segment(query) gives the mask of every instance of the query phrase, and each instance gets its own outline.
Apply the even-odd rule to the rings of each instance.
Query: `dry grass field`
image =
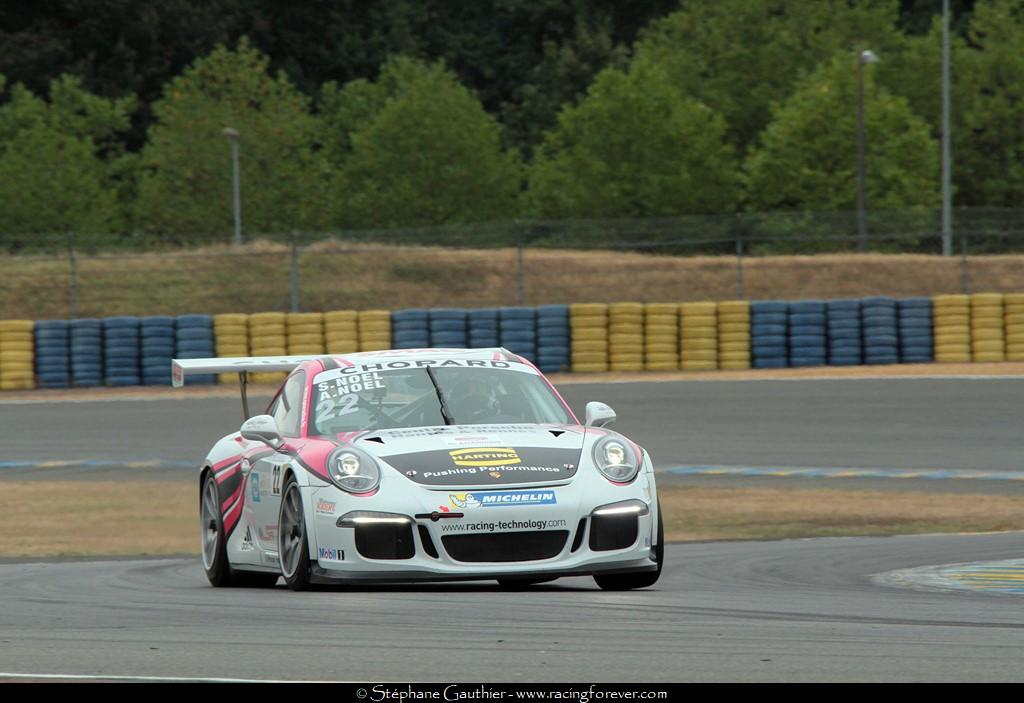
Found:
[[[243,312],[290,309],[290,251],[288,246],[263,242],[235,250],[225,246],[174,252],[77,257],[78,316]],[[515,305],[517,301],[517,253],[515,249],[465,249],[324,242],[303,248],[298,258],[300,305],[303,310]],[[524,252],[522,275],[523,305],[575,302],[723,300],[739,297],[737,261],[734,257],[687,257],[604,251],[529,249]],[[823,254],[811,256],[746,257],[742,261],[743,296],[752,299],[836,298],[883,294],[901,296],[961,292],[961,260],[927,255]],[[70,313],[70,267],[66,257],[0,257],[0,318],[64,318]],[[970,291],[1024,291],[1024,255],[971,257],[966,272]]]

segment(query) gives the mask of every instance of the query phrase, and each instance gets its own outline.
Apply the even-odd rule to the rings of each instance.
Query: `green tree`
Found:
[[[856,58],[843,52],[799,83],[794,93],[774,110],[773,119],[763,134],[761,147],[752,152],[747,161],[749,203],[752,209],[853,210],[857,200]],[[905,98],[893,95],[876,84],[870,69],[865,71],[865,116],[867,179],[867,198],[871,209],[895,209],[913,206],[935,207],[938,203],[938,145],[930,134],[928,124],[912,112]]]
[[[642,34],[635,47],[638,58],[661,64],[684,93],[697,98],[725,117],[732,142],[745,154],[770,119],[772,105],[788,97],[797,80],[842,49],[854,55],[866,47],[884,57],[902,41],[896,28],[899,0],[815,0],[689,0],[677,11],[655,22]]]
[[[239,144],[243,234],[248,237],[280,234],[291,230],[319,228],[325,223],[327,184],[331,177],[315,144],[319,123],[310,113],[308,99],[299,93],[283,74],[268,75],[268,59],[243,39],[234,51],[221,46],[195,63],[167,86],[163,98],[154,105],[155,118],[141,161],[144,170],[140,180],[137,217],[145,232],[171,242],[229,241],[233,225],[231,151],[222,129],[230,127],[240,132]]]
[[[684,95],[665,70],[652,63],[635,64],[628,72],[608,68],[599,75],[579,106],[565,107],[558,117],[558,127],[547,135],[530,172],[529,200],[532,212],[546,217],[607,217],[658,216],[729,211],[735,207],[737,194],[737,166],[731,146],[725,140],[726,127],[723,119],[707,106]]]
[[[363,228],[431,225],[499,219],[515,214],[521,181],[520,167],[515,153],[502,150],[498,123],[485,113],[478,100],[441,63],[428,64],[405,58],[397,58],[386,63],[376,84],[353,83],[340,90],[341,105],[347,96],[358,96],[349,112],[336,118],[334,124],[349,127],[350,150],[338,145],[329,152],[343,155],[344,188],[339,199],[339,221],[343,226]]]

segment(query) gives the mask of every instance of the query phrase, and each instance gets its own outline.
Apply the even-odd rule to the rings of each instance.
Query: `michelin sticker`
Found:
[[[484,507],[498,507],[544,505],[553,505],[557,503],[555,491],[494,491],[492,492],[473,492],[449,494],[449,500],[453,507],[460,509]]]

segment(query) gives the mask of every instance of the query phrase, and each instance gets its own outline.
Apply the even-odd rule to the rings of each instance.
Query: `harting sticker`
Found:
[[[456,508],[461,509],[485,507],[503,507],[541,505],[552,505],[557,503],[555,491],[494,491],[492,492],[473,492],[449,494],[449,502]]]
[[[456,466],[479,467],[505,466],[520,463],[520,458],[515,450],[510,448],[503,448],[484,447],[455,450],[448,452]]]
[[[333,515],[336,509],[336,503],[320,499],[319,499],[316,505],[315,510],[317,514],[328,515]]]

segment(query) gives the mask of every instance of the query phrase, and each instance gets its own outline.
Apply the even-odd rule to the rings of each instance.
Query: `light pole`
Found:
[[[858,62],[857,79],[858,83],[857,94],[857,122],[858,144],[857,164],[858,180],[858,235],[859,249],[862,253],[867,251],[868,239],[866,217],[866,175],[864,105],[864,65],[877,63],[881,60],[871,50],[862,50],[858,56]]]
[[[229,127],[225,127],[222,131],[222,135],[231,142],[232,156],[233,188],[234,222],[234,230],[233,245],[238,246],[242,245],[241,222],[240,183],[238,142],[240,134],[236,129]]]
[[[952,256],[952,212],[951,199],[952,195],[951,176],[951,145],[950,94],[950,69],[949,0],[943,0],[942,74],[942,248],[944,256]]]

